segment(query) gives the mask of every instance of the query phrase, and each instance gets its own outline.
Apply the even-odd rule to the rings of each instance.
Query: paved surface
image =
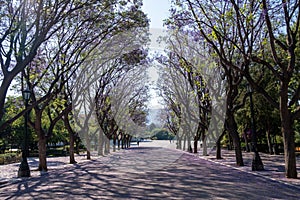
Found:
[[[253,156],[253,153],[243,152],[243,158],[245,166],[241,167],[236,167],[235,156],[234,151],[232,151],[222,150],[222,158],[224,158],[220,160],[216,160],[214,155],[213,154],[216,152],[212,152],[212,155],[208,156],[207,157],[201,156],[204,159],[208,159],[214,162],[240,170],[249,173],[255,174],[255,175],[264,177],[269,179],[278,181],[286,184],[299,186],[300,188],[300,179],[289,179],[285,177],[285,175],[284,170],[285,172],[284,156],[282,155],[272,155],[261,153],[260,152],[260,156],[264,165],[264,171],[254,171],[254,173],[251,169],[251,164]],[[298,177],[300,177],[300,158],[298,155],[297,160],[297,165]]]
[[[140,147],[133,147],[127,150],[123,150],[113,153],[106,157],[94,157],[93,160],[86,161],[83,156],[76,157],[78,164],[72,165],[66,164],[69,158],[48,158],[49,172],[40,174],[38,171],[32,171],[32,177],[28,178],[19,179],[15,177],[18,169],[18,164],[7,165],[0,168],[1,172],[2,183],[0,186],[0,199],[299,199],[300,190],[300,186],[293,182],[286,184],[281,180],[266,178],[262,175],[256,175],[249,172],[246,166],[244,171],[235,169],[232,166],[230,155],[231,152],[225,152],[224,157],[220,164],[207,159],[213,159],[213,157],[206,157],[204,158],[173,149],[174,145],[166,143],[161,143],[159,147],[153,147],[153,143],[140,143]],[[37,160],[30,158],[30,166],[33,170],[37,165]]]

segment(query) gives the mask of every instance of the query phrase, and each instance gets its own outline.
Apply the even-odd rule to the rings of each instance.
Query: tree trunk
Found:
[[[103,150],[104,138],[104,134],[102,130],[101,131],[101,127],[99,132],[98,139],[98,156],[104,156]]]
[[[113,140],[113,152],[116,152],[116,139],[117,141],[116,137],[118,136],[114,135]]]
[[[202,130],[201,139],[202,137],[202,152],[203,150],[202,154],[203,156],[207,156],[208,155],[207,150],[206,137],[205,130]]]
[[[78,162],[75,161],[74,151],[75,153],[74,148],[75,138],[74,133],[69,133],[70,135],[70,143],[69,154],[70,154],[69,156],[70,160],[70,164],[74,164]]]
[[[292,127],[287,124],[283,124],[282,131],[283,132],[284,144],[285,163],[285,167],[286,177],[289,178],[297,178],[296,159],[295,148],[294,133]]]
[[[236,165],[239,166],[244,166],[244,165],[241,148],[240,139],[239,134],[237,130],[237,125],[232,112],[227,111],[227,128],[231,137],[232,138],[235,151],[236,161]]]
[[[63,118],[64,124],[68,131],[69,135],[70,142],[69,140],[70,145],[69,152],[70,164],[74,164],[78,162],[75,161],[74,151],[75,152],[74,148],[75,140],[75,136],[74,131],[73,131],[69,122],[68,113],[66,113]]]
[[[182,144],[183,132],[181,135],[179,130],[177,137],[177,149],[178,149],[182,150]]]
[[[178,149],[182,150],[182,138],[181,136],[178,140]]]
[[[277,142],[276,137],[276,135],[274,135],[273,138],[273,151],[275,155],[279,155]]]
[[[285,169],[286,177],[289,178],[297,178],[296,158],[295,151],[295,140],[294,135],[292,118],[288,105],[288,81],[283,81],[281,86],[280,101],[280,106],[281,128],[283,137],[284,147],[285,165]]]
[[[129,135],[126,135],[125,144],[126,148],[125,146],[126,149],[130,147],[128,145]]]
[[[128,149],[131,145],[132,136],[130,135],[128,139]]]
[[[196,135],[194,138],[194,153],[197,154],[198,150],[197,152],[198,138]]]
[[[186,149],[186,135],[184,134],[183,148],[183,151],[187,150]]]
[[[246,152],[250,152],[249,141],[248,140],[248,136],[246,131],[245,129],[243,134],[246,146]]]
[[[110,153],[110,141],[108,137],[104,137],[105,145],[105,149],[104,154],[107,155]]]
[[[85,138],[86,142],[87,154],[87,160],[90,160],[91,159],[91,155],[90,151],[91,149],[91,145],[90,140],[89,133],[88,129],[85,129]]]
[[[222,159],[221,152],[221,141],[223,134],[219,137],[219,138],[216,143],[216,159]]]
[[[87,160],[90,160],[91,159],[91,155],[89,150],[87,150]]]
[[[7,74],[3,77],[2,82],[0,88],[0,120],[1,122],[4,115],[4,111],[5,101],[8,89],[11,84],[12,81],[15,75],[16,75],[14,71],[14,74],[10,73]]]
[[[39,140],[38,144],[39,152],[39,163],[38,170],[41,171],[45,171],[49,170],[47,168],[46,151],[47,147],[46,146],[46,138],[44,133],[40,133],[38,134],[39,136]]]
[[[190,130],[190,129],[191,128],[187,127],[186,128],[187,132],[186,130],[187,140],[187,151],[190,153],[192,153],[191,138],[190,133],[191,135]]]
[[[272,155],[274,154],[273,149],[272,139],[271,136],[271,132],[269,124],[269,122],[267,122],[267,128],[266,133],[268,148],[269,150],[269,154]]]
[[[228,145],[228,150],[233,150],[233,143],[231,135],[228,130],[228,143],[227,147]]]
[[[76,149],[76,154],[79,155],[80,153],[80,149],[79,144],[80,146],[80,140],[78,136],[77,135],[75,139]]]
[[[47,162],[46,158],[47,146],[47,140],[46,135],[42,128],[42,110],[38,109],[40,108],[35,108],[34,111],[35,111],[35,115],[34,128],[38,136],[39,141],[38,141],[39,159],[39,163],[38,170],[41,171],[47,171]]]

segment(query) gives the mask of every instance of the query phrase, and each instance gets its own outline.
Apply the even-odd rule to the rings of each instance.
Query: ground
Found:
[[[0,199],[247,199],[298,199],[300,192],[300,186],[298,180],[288,182],[280,176],[274,176],[277,172],[271,169],[276,165],[271,162],[265,164],[266,172],[253,173],[248,170],[249,166],[238,169],[234,168],[230,156],[230,152],[225,151],[223,155],[228,157],[220,161],[214,160],[213,157],[204,157],[197,155],[186,153],[182,151],[174,149],[175,143],[164,142],[143,142],[138,146],[134,145],[129,149],[115,152],[108,156],[104,157],[95,157],[91,160],[87,161],[83,155],[76,157],[78,163],[74,165],[66,164],[69,158],[52,158],[48,159],[49,171],[45,173],[41,173],[36,171],[32,171],[32,177],[23,179],[12,177],[12,173],[17,171],[18,164],[13,164],[1,167],[2,184],[0,184]],[[30,158],[29,161],[31,170],[35,169],[37,163],[36,159]],[[268,172],[273,175],[265,176]]]

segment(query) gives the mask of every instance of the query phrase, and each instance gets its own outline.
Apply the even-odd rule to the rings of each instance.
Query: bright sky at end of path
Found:
[[[165,18],[166,20],[169,16],[169,12],[171,3],[170,0],[144,0],[143,3],[143,10],[147,15],[147,16],[150,20],[150,29],[152,29],[152,31],[150,31],[152,35],[151,41],[152,47],[157,46],[156,41],[152,41],[157,39],[158,35],[154,35],[153,36],[154,32],[158,33],[162,31],[162,29],[164,29],[163,25]],[[150,92],[151,96],[151,99],[149,103],[149,108],[155,109],[159,108],[163,108],[160,102],[163,100],[157,96],[156,91],[152,88]],[[150,67],[149,70],[149,74],[151,81],[156,82],[158,78],[158,74],[156,68],[154,67]],[[161,29],[161,31],[158,30]]]

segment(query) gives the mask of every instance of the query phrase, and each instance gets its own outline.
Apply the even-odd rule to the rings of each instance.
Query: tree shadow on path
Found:
[[[46,173],[40,177],[25,178],[21,182],[5,184],[1,189],[0,199],[247,199],[297,199],[300,189],[296,187],[290,187],[286,185],[221,165],[205,160],[198,158],[193,155],[163,148],[143,148],[134,148],[114,154],[104,161],[100,158],[73,165]],[[153,163],[160,163],[161,166],[152,169],[140,165],[148,165],[153,166]],[[132,168],[132,166],[141,166],[141,171],[138,167]],[[116,163],[123,167],[116,167]],[[123,166],[128,166],[128,170]]]

